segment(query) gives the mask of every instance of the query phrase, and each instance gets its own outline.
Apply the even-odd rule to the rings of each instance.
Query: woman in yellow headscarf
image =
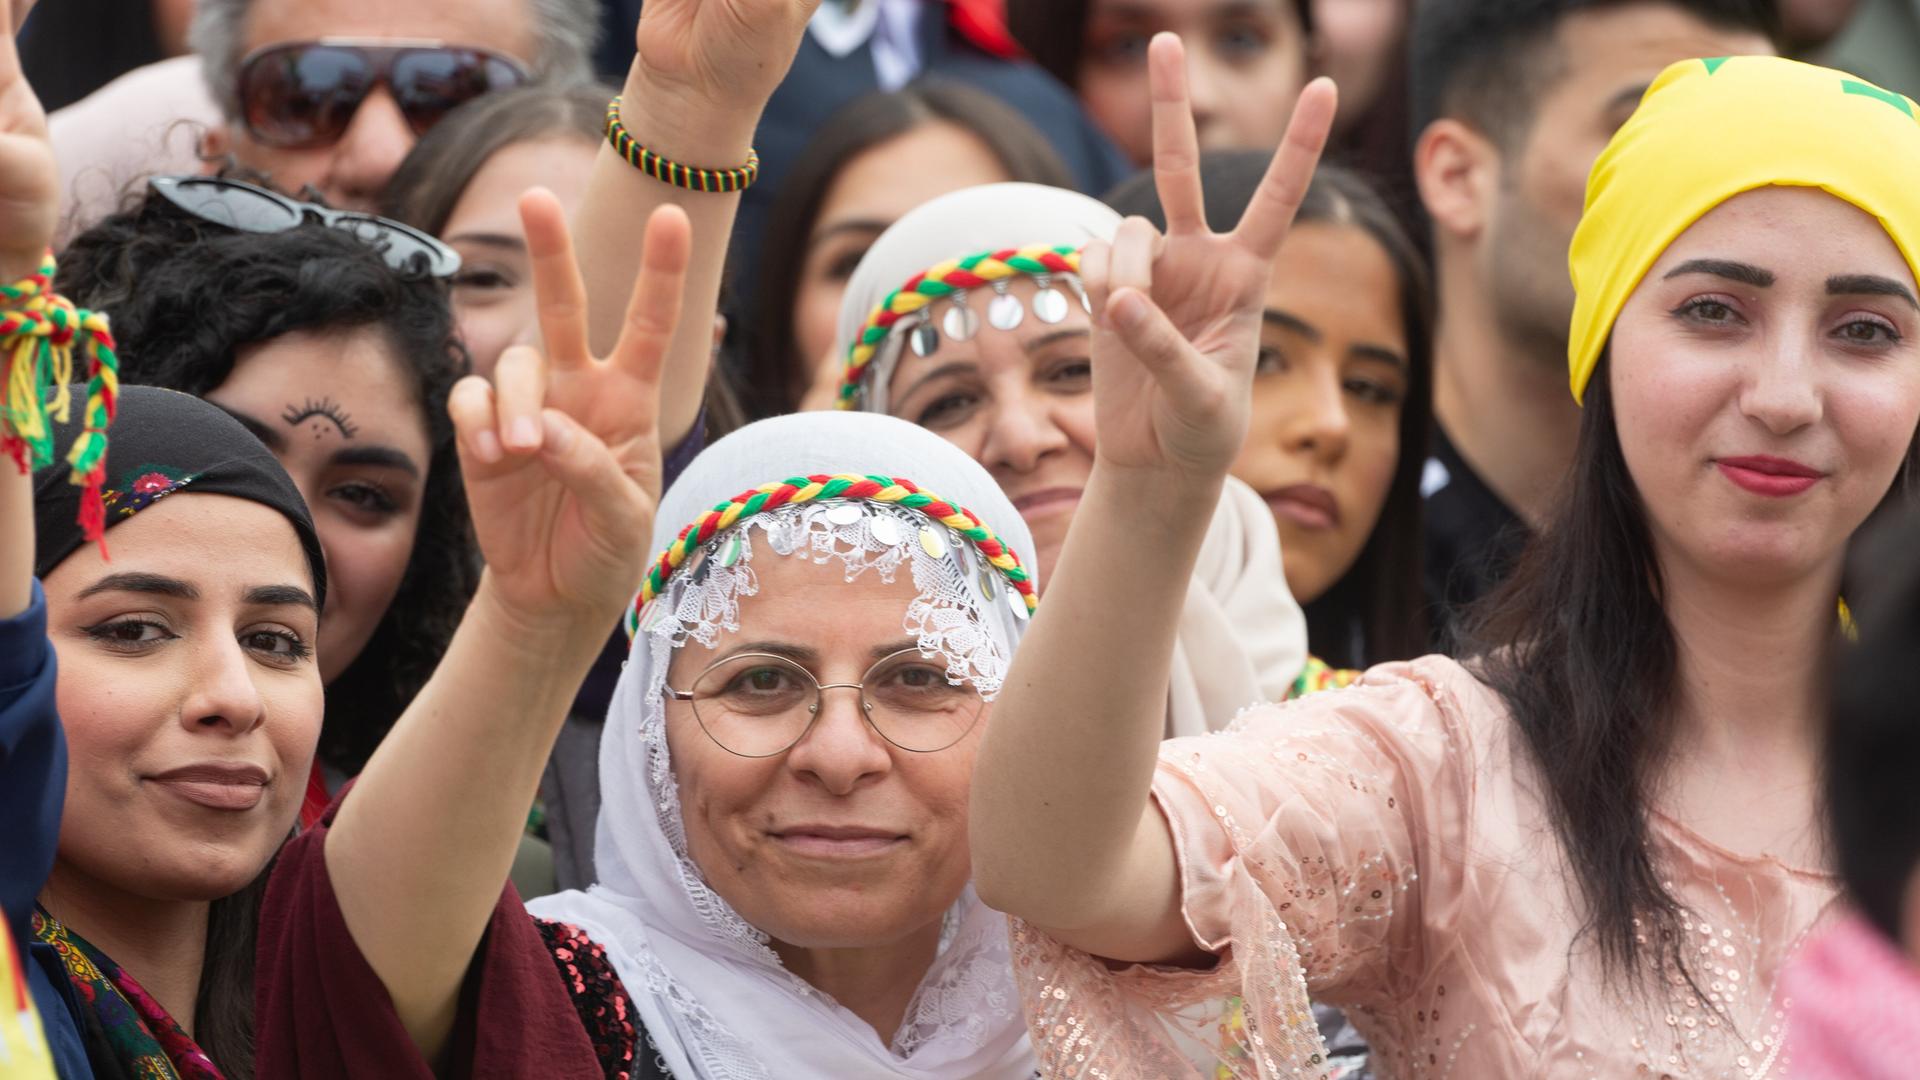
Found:
[[[1193,1048],[1222,1041],[1208,1002],[1236,994],[1248,1009],[1221,1066],[1235,1076],[1321,1075],[1327,1066],[1303,1008],[1307,996],[1347,1008],[1383,1077],[1780,1077],[1786,1010],[1774,977],[1837,896],[1816,803],[1823,657],[1840,631],[1843,556],[1856,529],[1886,499],[1906,499],[1920,408],[1920,128],[1914,103],[1839,72],[1766,57],[1677,64],[1662,75],[1595,166],[1570,262],[1578,296],[1569,352],[1573,391],[1586,403],[1578,453],[1560,508],[1503,593],[1478,614],[1476,655],[1375,667],[1356,687],[1248,712],[1231,732],[1155,745],[1169,646],[1127,613],[1166,609],[1181,578],[1165,552],[1192,552],[1204,518],[1171,494],[1224,475],[1246,407],[1228,381],[1245,375],[1162,330],[1218,325],[1239,311],[1224,290],[1201,298],[1189,262],[1209,238],[1121,234],[1110,253],[1089,251],[1093,294],[1113,296],[1094,358],[1101,458],[1047,598],[1000,697],[974,773],[971,840],[982,899],[1016,916],[1016,967],[1048,1076],[1190,1076]],[[1138,518],[1118,491],[1160,492],[1153,551],[1130,538]],[[1161,180],[1176,203],[1191,183],[1174,171]]]

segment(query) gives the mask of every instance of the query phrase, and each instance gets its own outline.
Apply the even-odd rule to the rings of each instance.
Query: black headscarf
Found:
[[[302,496],[272,453],[239,422],[214,405],[187,394],[145,386],[122,386],[110,435],[103,493],[107,530],[163,497],[182,492],[229,495],[253,501],[280,512],[293,526],[310,565],[316,601],[325,605],[326,576],[321,546]],[[81,409],[76,406],[55,432],[53,463],[34,472],[34,495],[36,540],[34,573],[41,578],[87,542],[78,521],[83,489],[72,484],[65,456],[81,429]],[[75,402],[85,401],[84,387],[76,389]]]

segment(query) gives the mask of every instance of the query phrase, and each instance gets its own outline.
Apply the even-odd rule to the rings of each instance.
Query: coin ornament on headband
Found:
[[[653,563],[624,622],[630,639],[639,632],[641,609],[664,592],[670,579],[694,553],[743,520],[785,506],[834,501],[850,510],[858,521],[858,502],[895,506],[910,510],[927,519],[916,540],[932,558],[943,558],[949,547],[948,531],[971,544],[1007,584],[1009,603],[1016,616],[1024,621],[1038,607],[1031,576],[1016,554],[972,512],[947,501],[903,478],[855,474],[816,474],[763,484],[717,504],[681,531]],[[734,535],[726,550],[710,553],[728,566],[739,560],[739,535]],[[876,537],[898,543],[907,538],[889,530],[875,529]]]
[[[955,341],[969,341],[979,330],[979,316],[969,305],[969,289],[988,288],[994,293],[986,308],[986,322],[998,330],[1011,331],[1023,323],[1026,312],[1019,298],[1009,292],[1011,282],[1022,275],[1034,278],[1039,288],[1031,302],[1033,316],[1043,323],[1058,324],[1066,319],[1070,311],[1066,297],[1054,287],[1057,281],[1069,286],[1086,312],[1091,309],[1079,276],[1079,249],[1063,245],[1034,245],[1025,247],[986,251],[943,262],[910,278],[878,303],[850,344],[836,403],[840,409],[856,409],[864,380],[886,341],[897,333],[905,336],[905,343],[918,357],[929,357],[937,351],[942,336]],[[943,299],[950,305],[936,323],[931,305]]]
[[[78,515],[83,534],[90,543],[103,539],[104,515],[101,492],[105,473],[108,428],[116,412],[119,387],[117,354],[105,313],[78,309],[52,289],[57,264],[50,249],[34,275],[0,288],[0,369],[4,369],[4,390],[0,402],[0,444],[24,473],[52,463],[53,424],[67,422],[70,413],[76,339],[87,357],[87,387],[82,430],[67,456],[72,483],[85,489]]]

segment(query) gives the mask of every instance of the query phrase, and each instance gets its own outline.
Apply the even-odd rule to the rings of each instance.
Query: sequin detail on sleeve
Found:
[[[628,994],[602,948],[575,926],[536,918],[534,922],[554,961],[608,1080],[639,1080],[648,1073],[635,1062],[639,1034]]]

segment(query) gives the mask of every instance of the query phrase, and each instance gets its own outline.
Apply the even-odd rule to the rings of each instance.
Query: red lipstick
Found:
[[[1721,458],[1714,462],[1723,475],[1733,483],[1752,493],[1768,497],[1785,497],[1800,494],[1825,477],[1820,471],[1796,461],[1764,455]]]

